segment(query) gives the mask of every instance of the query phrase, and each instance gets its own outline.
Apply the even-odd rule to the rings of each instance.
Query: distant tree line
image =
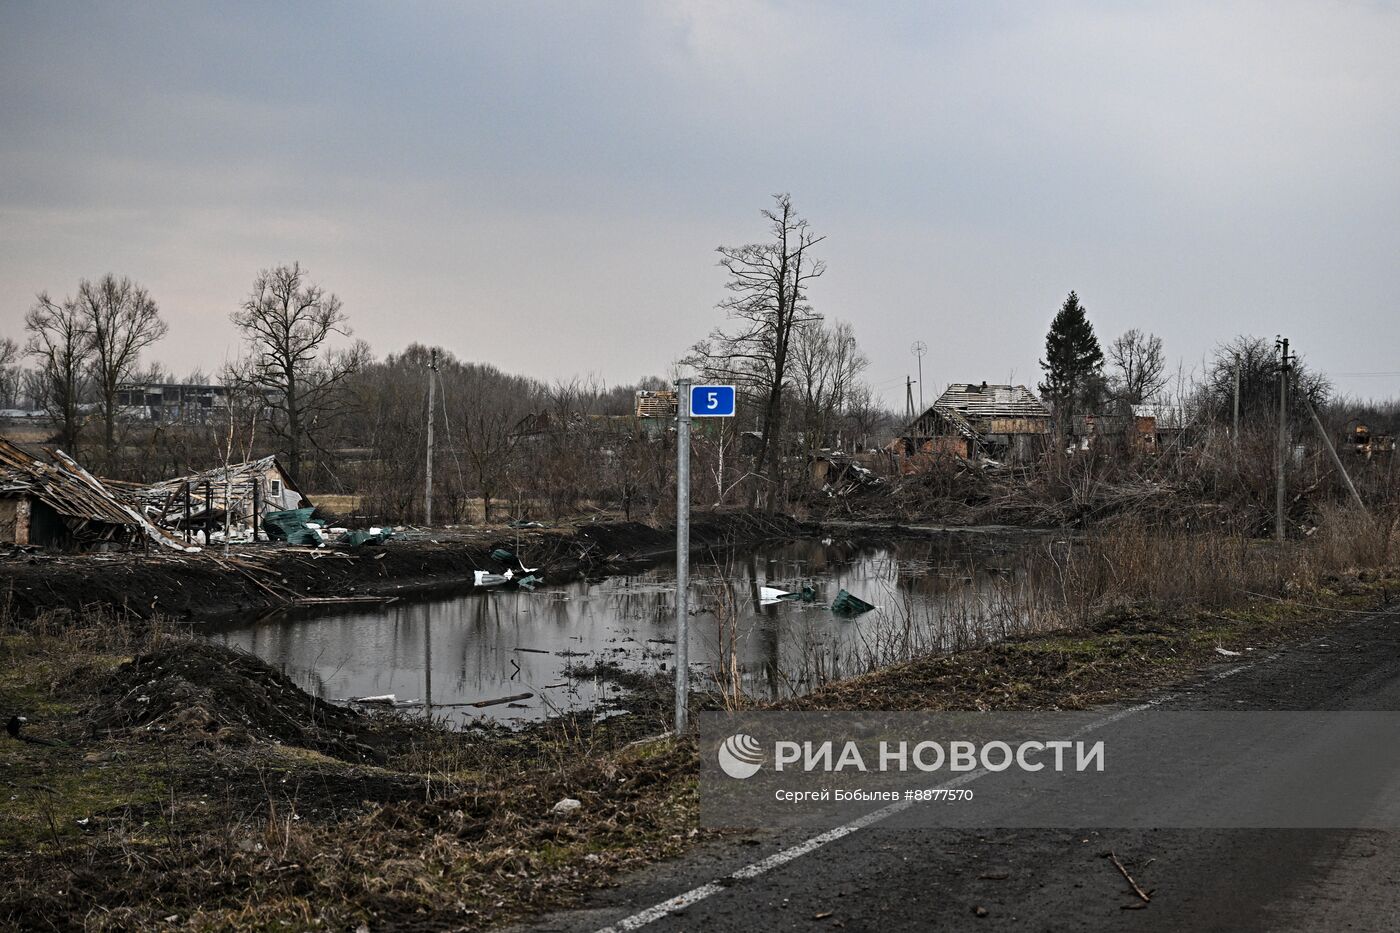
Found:
[[[665,514],[674,502],[674,422],[637,417],[636,393],[671,388],[679,376],[736,384],[741,396],[738,418],[696,424],[693,479],[696,502],[780,510],[807,494],[805,469],[814,451],[857,453],[885,445],[899,427],[864,378],[869,363],[850,324],[822,314],[812,292],[827,269],[818,252],[824,241],[782,193],[762,213],[765,231],[755,242],[717,248],[726,296],[717,305],[725,321],[694,344],[669,373],[618,386],[583,377],[546,383],[417,343],[378,359],[354,336],[342,301],[295,262],[262,269],[231,318],[243,341],[240,356],[215,375],[197,371],[178,377],[141,358],[168,333],[154,298],[139,284],[114,274],[80,282],[73,296],[56,300],[41,292],[26,316],[24,342],[0,337],[0,407],[41,408],[55,427],[52,440],[113,477],[152,480],[201,469],[238,457],[277,453],[305,490],[358,496],[363,514],[391,521],[417,521],[423,511],[428,421],[435,425],[434,518],[446,522],[563,516],[587,509],[618,509],[630,517]],[[1217,431],[1232,431],[1237,392],[1241,421],[1260,433],[1259,456],[1267,458],[1267,432],[1276,421],[1279,367],[1273,341],[1242,335],[1218,347],[1201,374],[1169,370],[1162,338],[1133,327],[1101,346],[1085,304],[1072,290],[1054,314],[1046,337],[1039,393],[1052,412],[1060,442],[1089,416],[1127,416],[1144,404],[1175,411]],[[218,384],[224,394],[210,417],[182,423],[141,423],[121,416],[119,387],[142,382]],[[1308,402],[1322,408],[1331,393],[1327,380],[1300,361],[1290,370],[1291,418],[1302,423]]]
[[[1071,291],[1054,317],[1046,339],[1046,353],[1040,364],[1045,376],[1038,388],[1044,401],[1066,426],[1087,414],[1123,414],[1142,404],[1171,402],[1190,409],[1194,417],[1224,424],[1233,422],[1238,384],[1239,410],[1243,422],[1276,421],[1281,367],[1275,341],[1243,334],[1217,347],[1199,379],[1179,373],[1174,397],[1166,392],[1173,375],[1169,372],[1161,338],[1132,327],[1103,350],[1078,294]],[[1292,401],[1289,408],[1291,418],[1306,417],[1306,402],[1324,405],[1332,391],[1328,379],[1297,359],[1288,373]]]

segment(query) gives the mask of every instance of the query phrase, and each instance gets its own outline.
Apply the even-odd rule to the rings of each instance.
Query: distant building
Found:
[[[1156,453],[1180,442],[1187,427],[1188,413],[1178,406],[1157,404],[1141,404],[1129,406],[1123,404],[1118,411],[1086,415],[1072,427],[1072,448],[1086,451],[1105,441],[1120,445],[1119,449],[1144,454]]]
[[[1342,442],[1339,446],[1339,452],[1346,453],[1369,459],[1377,455],[1389,455],[1395,451],[1395,437],[1392,435],[1377,433],[1364,423],[1357,423],[1351,432],[1343,435]]]
[[[635,414],[642,431],[649,436],[664,435],[671,427],[678,416],[678,394],[672,390],[642,390],[635,393]]]
[[[674,419],[678,413],[678,397],[676,392],[672,390],[644,390],[636,392],[635,401],[635,409],[636,417],[644,418]]]
[[[984,382],[980,384],[953,384],[924,412],[907,424],[890,447],[897,457],[905,460],[905,469],[918,468],[917,458],[952,456],[966,458],[983,457],[1005,462],[1025,462],[1043,453],[1051,429],[1051,414],[1047,407],[1023,385],[994,385]]]
[[[227,408],[228,390],[226,386],[158,383],[135,383],[118,386],[116,403],[122,416],[129,419],[164,423],[175,422],[204,422],[213,413]]]

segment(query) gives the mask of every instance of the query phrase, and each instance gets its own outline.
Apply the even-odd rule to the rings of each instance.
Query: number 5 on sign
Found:
[[[736,394],[735,387],[731,385],[695,385],[690,387],[690,412],[693,417],[734,417],[736,412]]]

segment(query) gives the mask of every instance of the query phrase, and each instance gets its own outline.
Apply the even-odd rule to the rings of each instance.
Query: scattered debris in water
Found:
[[[837,614],[851,616],[857,615],[874,610],[875,606],[851,594],[843,588],[838,593],[832,603],[832,611]]]
[[[490,588],[502,586],[508,581],[508,578],[502,574],[497,574],[486,571],[476,570],[473,577],[474,586],[478,588]]]
[[[513,704],[519,701],[533,698],[534,694],[531,692],[524,692],[494,699],[478,701],[465,704],[464,705],[476,708],[485,708],[505,704]]]

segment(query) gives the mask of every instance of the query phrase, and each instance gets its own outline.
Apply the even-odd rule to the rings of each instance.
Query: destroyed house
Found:
[[[1159,448],[1156,416],[1149,413],[1139,414],[1135,409],[1126,411],[1084,415],[1072,428],[1075,449],[1087,451],[1105,446],[1131,453],[1155,453]]]
[[[274,455],[163,481],[141,489],[136,495],[146,513],[156,524],[173,529],[222,529],[226,523],[232,526],[249,526],[255,513],[259,518],[268,513],[312,506]]]
[[[1343,452],[1368,459],[1378,455],[1390,455],[1395,449],[1395,439],[1393,435],[1380,433],[1373,430],[1366,424],[1358,422],[1351,431],[1342,436],[1338,449]]]
[[[672,390],[642,390],[635,393],[635,413],[641,431],[648,436],[654,437],[665,435],[675,423],[678,413],[678,394]]]
[[[906,426],[892,446],[897,455],[954,455],[966,458],[983,457],[1001,461],[1026,461],[1040,455],[1051,432],[1051,414],[1044,404],[1024,386],[983,384],[953,384],[925,411]]]
[[[54,463],[45,463],[10,442],[0,438],[0,541],[10,544],[75,549],[122,544],[145,544],[148,540],[173,549],[182,547],[178,541],[157,527],[64,452],[53,451]]]
[[[860,458],[839,451],[822,449],[815,451],[807,456],[811,489],[832,496],[843,496],[860,489],[878,486],[881,482],[874,472],[861,462]]]
[[[672,390],[643,390],[635,392],[635,414],[638,419],[652,419],[673,420],[677,417],[678,409],[678,397],[676,392]]]

